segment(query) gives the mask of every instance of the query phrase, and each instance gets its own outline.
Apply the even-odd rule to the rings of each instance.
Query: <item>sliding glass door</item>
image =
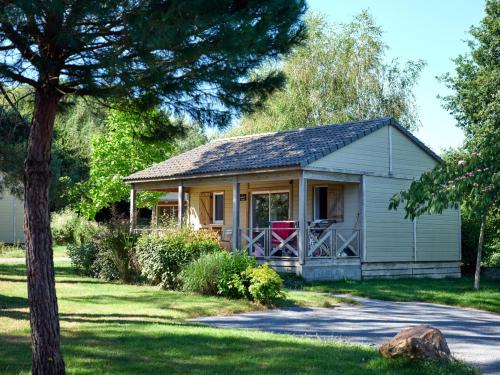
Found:
[[[262,193],[252,193],[252,228],[266,228],[270,227],[270,221],[285,221],[290,219],[289,210],[289,192],[266,192]]]

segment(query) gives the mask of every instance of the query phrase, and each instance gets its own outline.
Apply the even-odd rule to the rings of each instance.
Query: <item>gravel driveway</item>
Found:
[[[238,314],[229,316],[197,318],[193,320],[218,327],[252,329],[297,335],[304,335],[327,339],[338,339],[351,342],[378,345],[383,341],[392,337],[403,327],[419,324],[427,324],[439,328],[444,334],[454,356],[479,367],[484,374],[500,374],[500,315],[478,310],[425,303],[405,302],[393,302],[354,298],[361,303],[357,305],[343,305],[333,308],[298,308]]]

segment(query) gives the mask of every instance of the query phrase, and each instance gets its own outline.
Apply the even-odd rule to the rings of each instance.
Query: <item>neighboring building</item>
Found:
[[[23,222],[24,213],[23,202],[19,199],[11,194],[7,191],[0,192],[0,242],[7,243],[24,243]]]
[[[125,181],[131,184],[131,224],[136,220],[135,195],[137,190],[178,192],[177,197],[189,197],[185,209],[177,211],[180,220],[197,229],[208,228],[220,232],[222,242],[229,248],[244,250],[281,271],[294,272],[308,279],[327,279],[430,276],[435,277],[460,277],[460,215],[458,210],[447,210],[441,215],[425,215],[412,222],[404,218],[404,210],[388,211],[389,200],[394,194],[407,188],[412,181],[441,161],[439,157],[391,118],[372,120],[216,140],[126,177]]]

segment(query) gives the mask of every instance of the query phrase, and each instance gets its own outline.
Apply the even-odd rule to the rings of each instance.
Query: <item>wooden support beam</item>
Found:
[[[241,248],[240,237],[239,233],[240,221],[240,199],[239,201],[240,193],[240,182],[238,181],[238,177],[234,177],[232,183],[232,196],[233,200],[232,202],[233,212],[232,235],[232,249],[234,253]]]
[[[361,176],[361,181],[359,189],[360,218],[361,227],[360,230],[360,239],[361,251],[360,258],[366,261],[367,257],[366,246],[366,176]]]
[[[178,225],[179,229],[182,229],[184,222],[185,211],[184,204],[184,187],[182,183],[182,181],[178,186]]]
[[[304,173],[302,172],[299,179],[299,217],[298,249],[299,261],[300,265],[305,263],[305,256],[307,244],[306,240],[307,236],[307,217],[306,219],[307,211],[307,180],[304,176]]]
[[[130,230],[132,231],[136,228],[137,222],[137,218],[136,197],[136,189],[135,184],[131,184],[130,199]]]

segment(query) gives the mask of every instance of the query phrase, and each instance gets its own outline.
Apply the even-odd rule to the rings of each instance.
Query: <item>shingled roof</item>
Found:
[[[239,171],[296,167],[303,167],[387,125],[392,125],[408,136],[411,140],[434,158],[440,160],[438,156],[392,118],[378,119],[338,124],[238,137],[218,139],[181,154],[124,178],[126,182],[179,178],[189,176]]]

